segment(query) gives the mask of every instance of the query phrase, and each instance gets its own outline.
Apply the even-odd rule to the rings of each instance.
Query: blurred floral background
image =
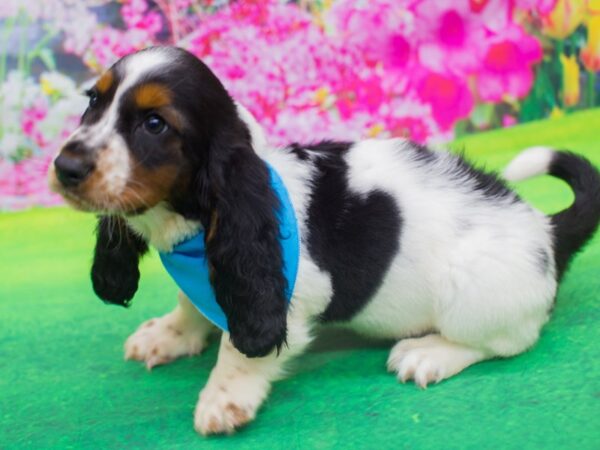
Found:
[[[61,202],[46,189],[45,171],[62,140],[75,128],[87,102],[81,92],[120,56],[157,43],[183,46],[204,60],[217,74],[235,98],[248,107],[267,130],[271,144],[280,145],[293,141],[308,142],[326,138],[350,140],[365,137],[405,136],[420,142],[442,143],[467,133],[565,114],[600,103],[600,0],[321,0],[307,1],[253,0],[226,1],[222,0],[1,0],[0,11],[0,209],[15,209]]]

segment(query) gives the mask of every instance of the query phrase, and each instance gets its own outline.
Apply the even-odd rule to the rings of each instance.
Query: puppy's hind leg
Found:
[[[486,359],[486,355],[483,351],[463,345],[454,343],[437,334],[431,334],[423,337],[400,340],[392,349],[387,362],[388,370],[397,374],[398,379],[404,382],[410,379],[414,380],[416,384],[422,388],[426,388],[429,383],[437,382],[456,374],[473,364]]]
[[[155,366],[168,363],[180,357],[198,354],[205,348],[207,336],[214,327],[191,303],[183,292],[179,292],[179,304],[173,311],[161,317],[148,320],[140,325],[138,329],[125,341],[125,359],[131,359],[145,362],[147,368],[150,369]]]

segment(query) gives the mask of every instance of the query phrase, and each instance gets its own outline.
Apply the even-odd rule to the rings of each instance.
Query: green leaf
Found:
[[[48,48],[39,49],[38,56],[40,59],[48,69],[52,71],[56,70],[56,64],[52,51]]]

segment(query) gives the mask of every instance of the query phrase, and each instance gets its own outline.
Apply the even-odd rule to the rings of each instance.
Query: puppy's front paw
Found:
[[[150,369],[155,366],[168,363],[180,357],[198,354],[203,350],[206,344],[205,333],[202,329],[196,329],[190,324],[182,324],[175,320],[172,313],[162,317],[149,320],[141,324],[137,331],[130,336],[125,343],[125,359],[131,359],[145,362],[147,368]]]
[[[260,381],[256,378],[240,373],[231,373],[221,377],[211,377],[210,381],[200,394],[194,417],[194,426],[197,432],[203,435],[218,434],[230,434],[254,419],[257,411],[267,394],[269,389],[268,383]]]

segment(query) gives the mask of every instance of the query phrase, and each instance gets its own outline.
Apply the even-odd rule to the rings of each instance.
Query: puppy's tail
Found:
[[[573,204],[566,209],[550,217],[554,233],[554,250],[558,276],[560,280],[572,258],[589,240],[597,229],[600,222],[600,172],[584,157],[568,152],[558,151],[545,147],[533,147],[526,150],[519,155],[509,164],[504,173],[504,178],[509,181],[518,181],[534,176],[545,174],[549,174],[566,182],[572,188],[575,198]]]

